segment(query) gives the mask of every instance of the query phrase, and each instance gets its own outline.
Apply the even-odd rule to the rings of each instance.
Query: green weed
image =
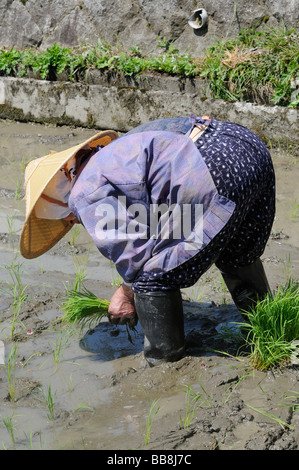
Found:
[[[54,407],[54,402],[56,395],[56,391],[53,395],[51,388],[51,384],[50,383],[47,390],[44,390],[44,388],[40,388],[41,393],[46,404],[49,412],[48,417],[49,420],[55,420]]]
[[[185,386],[187,390],[182,390],[185,392],[186,396],[186,409],[184,418],[180,417],[180,421],[181,425],[184,429],[189,427],[191,424],[193,420],[196,411],[200,406],[200,404],[198,404],[198,400],[200,399],[200,395],[195,392],[189,384]]]
[[[100,299],[90,291],[84,287],[80,293],[78,290],[69,291],[67,296],[62,304],[61,309],[64,313],[63,320],[68,323],[80,325],[83,328],[92,324],[97,323],[107,314],[110,302],[104,299]]]
[[[299,38],[295,30],[282,28],[258,30],[251,28],[240,31],[237,37],[217,41],[214,45],[207,49],[202,57],[191,57],[187,50],[182,54],[172,42],[164,38],[159,37],[153,54],[146,56],[139,47],[135,46],[126,51],[120,41],[113,46],[100,40],[96,45],[86,44],[73,48],[66,48],[56,43],[43,52],[33,49],[18,52],[14,47],[10,50],[0,50],[0,73],[9,76],[29,76],[33,71],[43,79],[56,80],[58,75],[64,72],[70,81],[84,80],[91,69],[116,72],[129,77],[136,76],[145,71],[151,71],[173,75],[185,78],[190,77],[207,78],[214,98],[270,103],[282,106],[299,107],[299,95],[293,93],[292,87],[299,75]]]
[[[144,444],[147,445],[148,445],[150,441],[151,429],[153,422],[154,417],[155,417],[160,410],[160,407],[157,407],[157,405],[159,401],[159,399],[153,401],[150,407],[149,414],[146,419],[146,433],[144,439]]]
[[[59,333],[56,333],[55,340],[55,344],[53,352],[53,357],[55,364],[57,364],[61,362],[63,353],[68,346],[69,344],[70,338],[74,335],[74,331],[66,332],[62,331],[64,330],[60,330]]]
[[[7,272],[9,276],[9,280],[2,282],[0,286],[0,292],[6,294],[12,298],[11,311],[11,337],[15,336],[14,335],[18,320],[20,310],[23,303],[28,297],[26,292],[28,285],[24,285],[22,277],[24,272],[23,265],[14,260],[10,265],[1,266]]]
[[[80,225],[74,225],[71,231],[71,237],[69,242],[71,246],[75,246],[77,241],[80,234]]]
[[[8,381],[9,393],[10,400],[11,402],[15,402],[16,396],[16,376],[15,374],[16,370],[17,352],[18,346],[17,348],[17,343],[13,343],[8,359],[7,368]]]
[[[284,394],[285,398],[285,399],[290,400],[291,398],[291,402],[285,403],[280,403],[280,405],[282,405],[287,406],[292,408],[293,412],[298,412],[299,410],[299,392],[291,390],[291,391]]]
[[[299,203],[298,199],[295,199],[295,200],[291,209],[290,215],[291,219],[295,219],[295,218],[299,217]]]
[[[199,384],[202,392],[196,392],[189,384],[185,386],[187,388],[184,390],[179,390],[184,392],[186,395],[186,410],[184,418],[180,418],[181,426],[185,428],[189,427],[192,423],[195,413],[199,408],[203,406],[211,408],[213,405],[213,395],[208,393],[199,378]]]
[[[246,340],[251,349],[250,355],[252,364],[262,371],[289,361],[294,349],[294,342],[299,339],[299,289],[297,284],[290,279],[285,286],[280,286],[274,294],[268,294],[264,300],[259,301],[253,310],[245,313],[248,315],[248,322],[243,326],[248,335]]]
[[[14,415],[8,416],[8,414],[6,418],[5,419],[2,415],[1,418],[3,423],[11,439],[13,446],[14,446],[16,442],[15,435],[15,429],[16,431],[15,425],[13,419],[14,419]]]
[[[292,430],[295,428],[272,413],[254,407],[250,405],[245,403],[245,405],[254,411],[258,413],[259,413],[265,417],[273,420],[280,425],[283,429],[288,428]]]

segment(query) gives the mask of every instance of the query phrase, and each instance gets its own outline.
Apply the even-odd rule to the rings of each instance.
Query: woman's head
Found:
[[[44,157],[33,160],[27,166],[25,172],[25,186],[26,216],[20,239],[20,249],[22,256],[29,259],[37,257],[46,252],[60,240],[72,227],[74,220],[71,216],[71,212],[68,206],[68,199],[77,174],[77,163],[81,164],[85,155],[97,150],[98,146],[105,146],[118,137],[117,133],[113,131],[104,131],[97,134],[83,143],[67,150],[52,153]]]

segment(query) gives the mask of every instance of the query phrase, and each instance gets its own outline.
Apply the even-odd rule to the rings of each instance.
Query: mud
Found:
[[[253,370],[236,323],[242,320],[214,267],[193,287],[183,291],[187,350],[184,358],[175,363],[168,363],[152,368],[147,366],[142,354],[143,334],[139,325],[129,342],[125,327],[115,327],[103,321],[90,331],[67,327],[61,321],[62,313],[60,307],[68,285],[73,282],[76,269],[85,267],[87,278],[84,284],[100,297],[109,299],[120,281],[112,265],[99,254],[82,228],[79,233],[72,232],[48,253],[35,260],[23,260],[18,251],[19,234],[24,219],[23,182],[24,165],[28,160],[77,144],[97,131],[75,128],[47,126],[0,121],[0,258],[0,277],[2,289],[0,307],[0,363],[0,408],[0,446],[5,449],[19,449],[179,450],[297,450],[299,443],[298,383],[299,369],[296,364],[288,364],[267,372]],[[272,288],[286,280],[291,273],[298,280],[299,268],[299,192],[298,188],[299,166],[295,148],[290,147],[286,150],[272,149],[277,181],[277,214],[272,234],[262,259]],[[17,278],[27,297],[22,303],[13,324],[12,285],[12,273],[17,273]],[[12,344],[17,344],[16,361],[11,356]],[[5,419],[13,427],[10,435],[4,423]]]

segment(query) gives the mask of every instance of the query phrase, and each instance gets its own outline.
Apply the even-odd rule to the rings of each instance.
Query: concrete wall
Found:
[[[40,80],[0,77],[0,118],[71,125],[87,126],[100,129],[112,129],[123,132],[127,131],[138,125],[151,120],[168,117],[189,116],[191,112],[201,115],[207,114],[219,119],[234,121],[251,129],[261,136],[266,142],[299,144],[298,121],[298,111],[294,109],[275,106],[263,106],[241,102],[229,102],[210,98],[208,83],[201,80],[182,80],[171,77],[163,77],[143,76],[136,81],[122,79],[108,82],[100,75],[90,76],[88,83],[52,82]]]
[[[120,43],[127,49],[132,46],[139,46],[145,53],[150,53],[155,47],[159,36],[166,37],[168,41],[174,41],[175,46],[182,52],[188,49],[192,56],[200,55],[205,48],[214,43],[217,38],[236,36],[240,30],[253,26],[261,29],[266,26],[275,27],[283,23],[288,28],[299,28],[298,0],[149,0],[0,0],[0,47],[9,47],[24,48],[30,46],[35,46],[43,49],[57,42],[66,46],[74,46],[83,42],[96,43],[99,38],[111,44]],[[208,14],[208,23],[206,28],[195,31],[187,24],[192,11],[197,8],[204,8]]]

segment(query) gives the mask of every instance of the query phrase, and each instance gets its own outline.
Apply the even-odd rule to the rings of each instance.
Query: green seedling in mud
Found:
[[[64,313],[62,320],[63,321],[70,324],[77,325],[82,329],[86,326],[90,328],[98,323],[106,316],[107,316],[110,303],[108,300],[98,298],[91,291],[84,287],[80,292],[76,289],[68,290],[67,295],[62,304],[61,309]],[[125,324],[129,341],[132,343],[132,338],[129,330],[135,331],[135,327],[127,324]]]
[[[290,282],[292,280],[292,276],[291,259],[290,255],[289,253],[285,261],[284,262],[283,267],[283,271],[286,278],[286,282]]]
[[[71,237],[69,243],[73,248],[76,244],[78,238],[80,234],[80,225],[74,225],[74,226],[71,231]]]
[[[204,404],[206,406],[211,408],[213,405],[214,400],[212,392],[211,394],[208,394],[208,393],[204,387],[199,377],[198,381],[201,389],[203,393],[201,394],[202,400],[202,404]]]
[[[75,279],[71,287],[65,286],[68,293],[72,292],[73,291],[80,291],[81,286],[83,282],[86,278],[87,277],[86,270],[86,265],[88,261],[89,257],[89,252],[86,253],[88,254],[84,254],[82,258],[80,255],[80,258],[75,256],[73,258],[73,263],[75,271]]]
[[[21,199],[22,194],[21,196],[23,182],[19,180],[17,180],[15,191],[15,194],[14,199],[17,200]]]
[[[16,442],[15,435],[15,430],[16,430],[13,419],[14,419],[14,415],[8,416],[8,414],[6,418],[5,419],[2,415],[1,418],[3,423],[11,439],[13,446],[14,446]]]
[[[153,422],[154,417],[157,415],[160,410],[160,407],[156,407],[159,401],[159,399],[153,401],[150,407],[149,414],[147,418],[146,419],[146,433],[144,439],[144,444],[147,446],[149,444],[150,440],[151,430]]]
[[[7,220],[9,236],[11,236],[15,233],[14,222],[15,214],[10,215],[12,216],[7,216],[6,219]]]
[[[56,391],[53,395],[51,388],[51,384],[49,384],[48,388],[49,389],[45,391],[44,388],[40,388],[43,398],[47,406],[49,412],[48,417],[48,419],[53,421],[55,420],[54,409],[54,402],[56,395]]]
[[[199,286],[197,285],[187,289],[186,293],[187,295],[187,300],[191,302],[201,302],[204,296],[205,290],[206,289],[202,288],[202,285]]]
[[[299,412],[299,392],[291,390],[291,391],[284,394],[286,400],[292,400],[291,402],[285,403],[280,403],[280,405],[291,407],[293,412]]]
[[[288,428],[292,430],[295,428],[288,423],[280,419],[280,418],[273,414],[269,412],[262,410],[261,410],[250,405],[245,403],[245,405],[254,411],[262,415],[267,418],[274,420],[277,423],[283,428]]]
[[[10,400],[11,402],[15,402],[16,396],[16,377],[15,372],[16,372],[17,350],[18,348],[16,343],[13,343],[8,359],[7,366],[7,372],[8,380],[9,394]]]
[[[180,417],[180,421],[181,425],[184,429],[188,428],[192,423],[196,410],[202,405],[197,403],[200,398],[200,395],[195,392],[191,387],[190,385],[186,385],[186,390],[182,390],[185,392],[186,396],[186,410],[184,418]]]
[[[223,277],[219,274],[218,282],[219,284],[218,291],[221,296],[221,305],[226,305],[227,303],[226,295],[228,291],[225,283]]]
[[[299,287],[294,281],[290,280],[284,286],[280,286],[274,294],[268,294],[265,299],[258,302],[253,310],[246,313],[248,317],[248,323],[241,324],[247,334],[246,341],[251,349],[250,359],[255,368],[262,370],[266,370],[281,364],[290,362],[290,359],[294,351],[294,346],[299,338]]]
[[[299,217],[299,202],[297,198],[293,204],[290,214],[291,219],[297,219],[295,218]]]
[[[114,287],[118,287],[120,286],[122,282],[122,278],[121,277],[116,270],[114,265],[111,261],[110,263],[110,265],[112,272],[112,280],[111,285]]]
[[[82,291],[80,292],[76,290],[69,291],[67,296],[62,304],[61,308],[64,313],[63,320],[67,322],[67,323],[76,324],[83,328],[99,322],[107,314],[110,303],[109,301],[96,297],[93,293],[84,287]]]
[[[27,299],[25,292],[28,286],[28,284],[24,286],[23,283],[22,277],[24,273],[23,263],[20,263],[15,260],[13,260],[11,264],[2,266],[1,267],[9,276],[9,280],[2,282],[0,288],[0,292],[1,292],[10,296],[14,299],[24,300],[23,301]],[[6,289],[2,286],[6,286]]]
[[[189,384],[185,386],[187,388],[184,390],[179,390],[184,392],[186,395],[186,411],[184,419],[180,418],[181,425],[184,429],[190,426],[192,423],[195,413],[200,407],[205,406],[209,408],[213,406],[213,394],[209,395],[199,379],[199,384],[202,391],[201,393],[197,393]]]
[[[236,376],[238,377],[236,379],[228,380],[228,386],[225,391],[225,394],[222,401],[222,404],[227,404],[230,399],[232,395],[236,389],[241,383],[243,380],[252,375],[252,372],[246,373],[248,372],[244,372],[244,374],[240,377]]]
[[[34,450],[33,441],[33,437],[34,437],[32,432],[31,430],[28,438],[28,436],[24,431],[24,434],[26,439],[29,443],[29,446],[30,450]],[[45,449],[45,443],[42,442],[42,439],[41,432],[37,433],[34,434],[39,434],[39,450],[41,450]]]
[[[53,352],[53,358],[55,363],[57,364],[61,362],[63,353],[68,346],[70,339],[74,334],[74,332],[73,331],[69,332],[65,332],[62,330],[60,330],[59,333],[56,333],[55,340],[55,346]]]
[[[94,408],[91,407],[87,405],[82,404],[78,406],[74,411],[75,412],[77,412],[83,410],[94,411]]]

